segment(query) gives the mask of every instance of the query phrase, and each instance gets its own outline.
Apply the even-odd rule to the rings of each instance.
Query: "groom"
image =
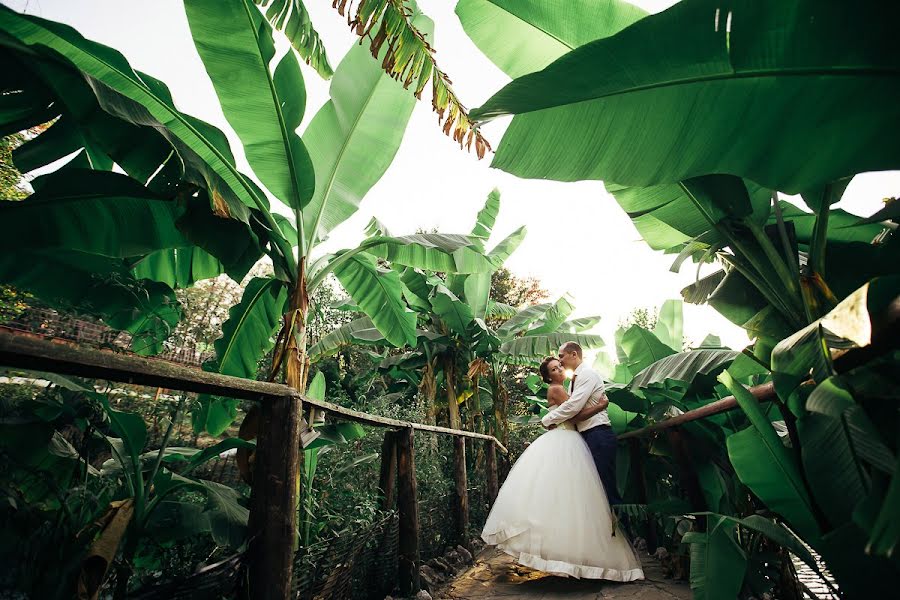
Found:
[[[602,380],[598,374],[584,363],[582,347],[574,342],[567,342],[559,348],[559,360],[564,369],[574,371],[569,391],[569,399],[544,416],[542,420],[543,427],[552,428],[559,424],[574,418],[583,408],[588,407],[598,412],[576,424],[577,429],[582,435],[591,453],[610,504],[611,505],[621,504],[622,500],[617,490],[615,469],[616,465],[616,436],[612,430],[609,417],[606,409],[609,403]]]

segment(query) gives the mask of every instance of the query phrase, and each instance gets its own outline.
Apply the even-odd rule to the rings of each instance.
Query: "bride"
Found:
[[[512,468],[492,508],[482,533],[483,540],[512,556],[522,565],[555,575],[626,582],[645,578],[640,562],[621,529],[615,527],[607,497],[588,447],[574,426],[574,422],[586,419],[598,411],[595,407],[587,407],[572,420],[542,434],[524,451]],[[557,406],[569,398],[562,384],[566,376],[558,359],[547,357],[540,366],[541,377],[549,384],[548,405]]]

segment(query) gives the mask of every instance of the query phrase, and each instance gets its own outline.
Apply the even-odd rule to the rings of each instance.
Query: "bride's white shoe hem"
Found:
[[[541,557],[505,548],[499,544],[497,548],[516,559],[519,564],[539,571],[553,575],[571,577],[579,579],[600,579],[619,582],[629,582],[645,579],[642,569],[620,570],[584,565],[574,565],[564,562],[545,559]]]
[[[642,568],[621,570],[585,565],[578,565],[549,559],[505,547],[504,542],[526,531],[529,527],[520,527],[518,528],[505,529],[492,533],[482,533],[482,539],[489,545],[495,546],[500,550],[516,559],[519,564],[545,573],[581,579],[600,579],[621,582],[629,582],[645,579]]]

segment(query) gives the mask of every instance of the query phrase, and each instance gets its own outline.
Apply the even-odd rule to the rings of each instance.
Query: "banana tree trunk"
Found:
[[[455,370],[455,362],[452,356],[447,356],[444,360],[444,377],[447,396],[449,421],[451,429],[461,429],[461,419],[457,397],[455,382],[456,371]]]
[[[300,480],[300,442],[302,403],[296,397],[288,397],[261,405],[249,524],[251,540],[250,551],[250,588],[252,597],[268,600],[286,600],[290,596]],[[301,258],[296,287],[291,291],[288,311],[284,316],[283,335],[279,336],[280,347],[276,347],[275,369],[280,362],[284,365],[287,385],[302,393],[305,389],[308,367],[306,352],[306,321],[309,303],[306,285],[305,260]]]

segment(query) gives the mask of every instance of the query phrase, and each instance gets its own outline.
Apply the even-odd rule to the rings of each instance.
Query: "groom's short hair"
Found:
[[[570,341],[562,345],[561,349],[562,353],[575,352],[579,358],[583,358],[583,352],[582,348],[578,343]]]

